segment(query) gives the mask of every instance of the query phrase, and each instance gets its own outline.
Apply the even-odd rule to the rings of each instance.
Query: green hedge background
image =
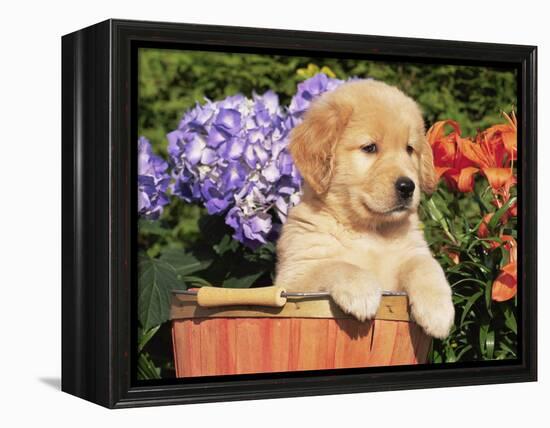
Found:
[[[276,55],[238,54],[212,52],[141,49],[139,56],[139,108],[138,133],[149,138],[159,153],[166,154],[165,134],[176,128],[184,111],[207,98],[217,100],[239,92],[248,96],[254,91],[262,93],[270,89],[278,92],[282,105],[287,105],[296,90],[296,85],[304,79],[296,71],[311,64],[329,67],[338,77],[343,79],[353,76],[374,78],[396,86],[416,100],[423,109],[427,127],[438,120],[452,118],[462,124],[465,135],[470,135],[501,120],[500,111],[511,111],[516,104],[515,72],[482,67],[376,62],[372,61],[280,56]]]

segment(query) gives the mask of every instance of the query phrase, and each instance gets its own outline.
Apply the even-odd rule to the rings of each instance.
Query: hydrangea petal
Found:
[[[222,143],[230,138],[230,135],[220,127],[216,126],[212,126],[208,133],[207,140],[207,144],[211,147],[216,148]]]
[[[165,193],[168,187],[170,181],[170,177],[167,172],[168,166],[166,161],[153,153],[149,141],[144,137],[140,137],[138,141],[138,215],[151,219],[159,217],[164,205],[166,205],[169,201]]]
[[[200,160],[202,156],[202,152],[205,147],[204,140],[200,136],[196,136],[198,137],[192,139],[189,143],[187,143],[184,150],[185,160],[192,165],[197,164]]]
[[[262,176],[266,178],[266,180],[272,183],[276,182],[280,177],[282,175],[274,162],[271,163],[271,164],[262,170]]]
[[[240,128],[241,122],[241,116],[238,110],[230,109],[220,109],[217,116],[215,120],[216,125],[224,127],[227,130],[232,130],[230,131],[236,130]]]

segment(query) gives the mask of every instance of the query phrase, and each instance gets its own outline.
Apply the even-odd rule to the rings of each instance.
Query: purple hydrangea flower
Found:
[[[167,172],[168,167],[168,163],[159,156],[153,154],[151,146],[148,140],[144,137],[140,137],[138,141],[138,214],[148,219],[158,219],[163,210],[163,206],[169,202],[166,193],[170,180],[170,176]]]
[[[301,191],[301,177],[291,158],[288,148],[290,130],[301,121],[301,117],[313,100],[321,94],[337,87],[342,81],[319,74],[298,85],[298,90],[288,109],[281,108],[277,95],[270,90],[262,95],[253,94],[252,100],[239,94],[215,102],[208,100],[202,105],[198,104],[184,115],[177,129],[167,135],[169,143],[168,151],[174,167],[172,193],[187,202],[202,202],[210,214],[225,215],[226,223],[234,229],[234,238],[253,249],[276,237],[277,225],[274,221],[273,214],[282,222],[286,221],[288,210],[299,202]]]
[[[329,77],[323,73],[319,73],[297,85],[297,92],[292,99],[288,109],[289,111],[289,116],[292,126],[296,126],[300,122],[303,115],[310,105],[312,101],[322,94],[334,90],[345,81]]]

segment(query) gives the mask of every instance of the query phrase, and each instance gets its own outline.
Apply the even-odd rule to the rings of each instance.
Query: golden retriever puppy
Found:
[[[431,148],[426,140],[422,115],[416,103],[396,88],[375,80],[356,80],[344,84],[314,101],[305,115],[304,120],[291,134],[290,152],[305,181],[301,203],[291,209],[277,244],[277,273],[275,283],[291,291],[329,291],[335,302],[346,312],[363,321],[375,315],[380,302],[382,290],[405,291],[408,295],[414,320],[430,335],[440,339],[447,336],[455,319],[450,287],[440,266],[432,256],[419,226],[417,211],[421,191],[432,193],[436,184]]]

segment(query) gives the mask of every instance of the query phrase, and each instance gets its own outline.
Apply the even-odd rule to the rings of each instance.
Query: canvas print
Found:
[[[339,58],[151,48],[139,48],[137,62],[137,125],[136,134],[138,245],[136,375],[138,380],[372,368],[481,362],[518,359],[517,250],[517,71],[493,66],[393,62],[362,58]]]

